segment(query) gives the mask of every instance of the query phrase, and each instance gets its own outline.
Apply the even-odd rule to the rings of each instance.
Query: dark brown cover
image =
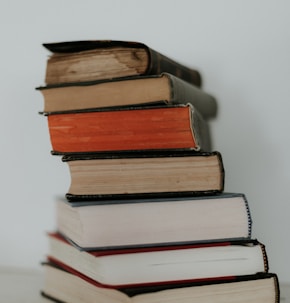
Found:
[[[196,86],[200,87],[202,83],[201,77],[200,73],[196,70],[183,65],[177,62],[142,43],[138,42],[130,41],[106,40],[86,40],[82,41],[69,41],[65,42],[45,43],[43,45],[45,48],[54,53],[68,53],[77,52],[95,49],[100,48],[125,47],[136,48],[144,48],[147,52],[149,56],[149,63],[146,70],[145,74],[150,75],[159,74],[163,72],[167,72],[181,78],[186,81],[196,85]]]
[[[96,85],[108,82],[132,81],[132,87],[135,81],[142,79],[167,77],[169,81],[170,89],[171,93],[170,100],[153,100],[152,103],[145,103],[139,104],[138,100],[136,100],[136,106],[165,105],[174,105],[190,103],[197,109],[202,116],[206,119],[214,118],[217,114],[217,103],[215,98],[198,87],[171,74],[164,72],[164,73],[153,75],[140,75],[127,77],[123,77],[103,80],[99,80],[80,82],[75,82],[52,84],[44,86],[40,86],[35,89],[39,91],[53,89],[60,89],[64,87],[70,87],[79,86],[83,87]],[[52,113],[46,112],[41,112],[41,114],[50,114]],[[84,106],[84,110],[86,109]]]

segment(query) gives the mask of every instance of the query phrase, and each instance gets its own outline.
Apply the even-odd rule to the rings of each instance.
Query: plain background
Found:
[[[179,0],[115,1],[111,0],[97,1],[41,1],[37,0],[17,1],[1,1],[0,17],[1,49],[0,65],[1,127],[1,164],[0,265],[38,268],[47,251],[46,232],[54,229],[54,196],[65,194],[69,185],[68,167],[57,157],[51,156],[46,119],[38,114],[43,108],[42,96],[34,88],[44,83],[45,68],[48,52],[40,45],[45,42],[92,39],[108,39],[140,41],[182,63],[199,70],[203,78],[203,89],[214,96],[218,103],[218,116],[210,122],[214,148],[222,153],[226,172],[225,190],[245,193],[248,199],[253,219],[253,235],[266,245],[269,259],[270,271],[278,273],[281,282],[290,282],[289,260],[290,244],[289,159],[290,142],[289,137],[290,121],[289,117],[290,103],[290,38],[289,23],[290,2],[281,0],[270,1],[264,0]]]

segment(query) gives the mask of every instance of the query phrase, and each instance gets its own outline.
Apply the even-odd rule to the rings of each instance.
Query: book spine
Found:
[[[215,99],[210,95],[203,91],[195,85],[193,85],[173,75],[167,73],[163,73],[164,76],[168,78],[171,90],[171,103],[176,105],[181,103],[185,104],[190,103],[196,108],[203,117],[207,119],[212,118],[216,116],[217,110],[217,104]]]
[[[250,210],[248,201],[245,195],[243,195],[243,197],[244,201],[247,214],[248,222],[248,236],[250,239],[252,232],[252,219]]]
[[[191,69],[177,62],[158,52],[148,47],[147,46],[147,51],[149,55],[149,63],[147,71],[147,74],[159,74],[163,72],[167,72],[177,76],[183,79],[188,82],[200,87],[202,83],[200,74],[197,70]]]
[[[265,272],[268,272],[269,268],[269,266],[267,254],[266,249],[264,244],[260,243],[259,243],[261,247],[263,257],[264,265]]]
[[[273,274],[274,281],[276,293],[275,291],[275,303],[279,303],[280,301],[280,289],[278,276],[275,274]]]
[[[186,104],[189,108],[190,112],[191,130],[192,132],[198,147],[197,151],[198,150],[210,151],[211,149],[211,144],[209,128],[207,121],[204,120],[202,116],[196,108],[190,103]]]

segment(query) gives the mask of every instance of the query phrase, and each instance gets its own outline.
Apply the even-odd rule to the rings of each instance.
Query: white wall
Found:
[[[139,1],[85,0],[41,1],[37,0],[15,1],[11,0],[1,4],[0,14],[1,52],[0,64],[1,102],[1,160],[0,265],[30,267],[38,267],[46,253],[47,247],[45,232],[54,228],[54,196],[65,193],[68,188],[69,178],[67,167],[57,158],[51,156],[46,120],[37,113],[43,106],[42,96],[34,88],[43,83],[47,53],[40,43],[67,40],[90,39],[119,39],[140,41],[187,65],[197,68],[202,74],[204,82],[203,88],[217,98],[219,109],[218,117],[211,123],[215,149],[222,152],[226,174],[226,191],[246,192],[252,213],[254,224],[254,236],[266,244],[271,271],[278,273],[281,281],[290,282],[289,259],[290,202],[288,193],[290,184],[289,159],[290,142],[289,138],[290,122],[289,116],[290,104],[290,25],[289,18],[290,2],[281,0],[218,0],[190,0],[186,1],[156,0]]]

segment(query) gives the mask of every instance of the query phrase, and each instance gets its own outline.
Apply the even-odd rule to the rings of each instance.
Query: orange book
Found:
[[[185,105],[154,107],[141,107],[111,109],[95,111],[73,112],[66,112],[48,115],[48,125],[53,152],[61,154],[72,153],[135,150],[152,150],[175,149],[209,150],[209,138],[206,123],[193,105]]]

